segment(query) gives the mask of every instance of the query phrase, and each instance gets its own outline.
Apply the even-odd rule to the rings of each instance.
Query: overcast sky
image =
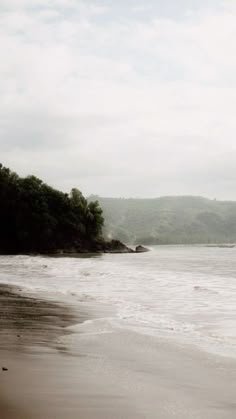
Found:
[[[144,197],[185,194],[198,195],[221,199],[236,199],[236,1],[197,0],[0,0],[0,161],[22,175],[34,173],[52,185],[67,191],[76,186],[86,195],[93,193],[103,196]]]

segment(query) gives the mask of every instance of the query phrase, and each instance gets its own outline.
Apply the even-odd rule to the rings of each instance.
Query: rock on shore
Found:
[[[104,245],[104,252],[107,253],[134,253],[134,250],[133,250],[118,240],[112,240],[108,242],[105,242]]]
[[[141,245],[137,245],[139,246],[136,246],[135,251],[137,253],[141,253],[150,251],[151,250]]]

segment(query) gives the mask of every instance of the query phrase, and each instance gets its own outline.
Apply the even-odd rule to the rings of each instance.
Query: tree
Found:
[[[41,180],[34,176],[29,176],[21,178],[6,168],[0,165],[0,251],[6,253],[31,252],[47,252],[62,249],[76,248],[80,249],[84,246],[88,247],[97,237],[101,232],[103,221],[102,212],[97,202],[88,204],[87,201],[79,190],[74,188],[69,195],[50,187]]]
[[[94,236],[94,237],[98,237],[102,232],[102,228],[104,224],[104,219],[102,215],[102,210],[100,206],[98,201],[93,201],[88,204],[87,208],[86,223],[87,233],[89,237]]]

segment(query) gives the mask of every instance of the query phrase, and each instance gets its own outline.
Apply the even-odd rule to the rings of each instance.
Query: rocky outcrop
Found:
[[[151,250],[141,245],[136,246],[135,250],[134,250],[127,246],[119,240],[114,240],[106,241],[102,238],[100,238],[95,241],[91,242],[87,242],[79,244],[77,242],[75,247],[70,247],[63,249],[59,249],[53,254],[64,256],[74,255],[82,253],[138,253],[142,253],[147,252]]]
[[[105,242],[104,245],[104,252],[107,253],[134,253],[134,250],[133,250],[118,240],[112,240],[108,242]]]
[[[136,246],[135,251],[137,253],[142,253],[150,251],[151,250],[141,245],[137,245],[139,246]]]

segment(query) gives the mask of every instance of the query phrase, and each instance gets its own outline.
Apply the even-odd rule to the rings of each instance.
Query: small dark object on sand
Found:
[[[4,367],[2,367],[2,371],[8,371],[8,368]]]

